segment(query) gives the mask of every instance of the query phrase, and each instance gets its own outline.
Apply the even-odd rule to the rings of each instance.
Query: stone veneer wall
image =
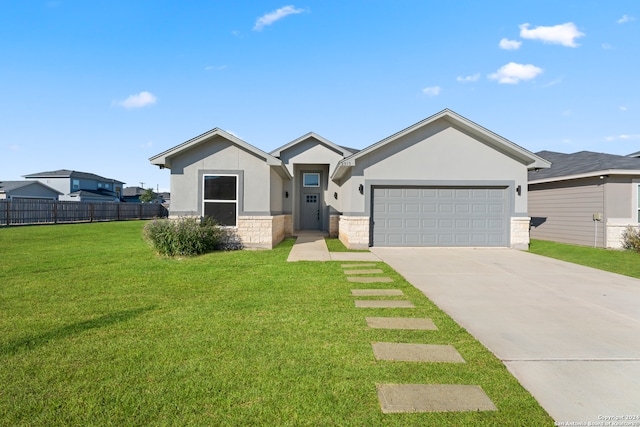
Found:
[[[329,237],[334,238],[338,237],[339,233],[339,227],[340,215],[330,215],[329,220]]]
[[[291,215],[278,215],[276,216],[242,216],[238,217],[238,224],[236,232],[245,248],[271,249],[284,239],[287,234],[287,223],[291,224]]]
[[[515,249],[524,250],[528,250],[530,242],[530,225],[531,217],[511,217],[511,236],[510,247]]]
[[[338,226],[339,230],[338,235],[339,240],[349,249],[368,249],[369,243],[369,217],[340,216]]]
[[[622,235],[625,230],[628,226],[638,227],[638,224],[624,223],[613,223],[607,222],[606,227],[606,249],[623,249]],[[601,225],[598,226],[601,227]]]

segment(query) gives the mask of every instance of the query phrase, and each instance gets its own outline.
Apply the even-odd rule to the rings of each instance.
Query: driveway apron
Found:
[[[640,427],[640,280],[510,249],[460,248],[372,248],[372,252],[397,271],[493,352],[558,423],[601,423],[607,421],[629,421]]]

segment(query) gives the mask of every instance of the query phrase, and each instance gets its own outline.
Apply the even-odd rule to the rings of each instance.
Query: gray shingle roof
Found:
[[[125,183],[121,181],[103,177],[96,174],[64,169],[59,170],[35,173],[33,174],[24,175],[25,178],[72,178],[93,180],[106,182],[119,183]]]
[[[4,193],[12,191],[32,185],[38,185],[46,188],[51,191],[60,194],[64,194],[44,184],[39,181],[33,180],[23,180],[21,181],[0,181],[0,192]]]
[[[566,176],[571,176],[605,171],[626,170],[634,170],[640,176],[640,158],[586,151],[582,151],[570,154],[548,151],[540,151],[535,154],[553,163],[549,169],[542,169],[536,172],[531,170],[528,174],[529,181],[556,178]]]

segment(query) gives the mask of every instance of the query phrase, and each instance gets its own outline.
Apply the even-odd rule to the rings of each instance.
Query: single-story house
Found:
[[[211,216],[224,226],[233,228],[246,247],[270,248],[300,230],[319,230],[338,237],[349,248],[365,248],[371,246],[485,246],[527,248],[529,241],[529,219],[527,205],[527,170],[549,168],[549,162],[450,110],[446,109],[361,150],[357,150],[338,145],[315,133],[308,133],[268,153],[217,127],[149,159],[152,164],[171,170],[171,216]]]
[[[117,202],[121,200],[124,182],[104,177],[91,173],[63,169],[59,170],[42,172],[25,175],[24,178],[32,180],[37,180],[49,186],[54,188],[62,193],[58,200],[66,201],[109,202],[113,201]]]
[[[535,154],[550,161],[552,165],[547,169],[529,172],[529,213],[532,218],[531,229],[531,238],[565,243],[604,248],[621,248],[621,234],[628,225],[638,226],[640,219],[640,158],[585,151],[570,154],[548,151],[542,151]]]
[[[57,200],[62,193],[38,181],[23,180],[25,181],[0,181],[0,200],[5,199],[34,199]]]
[[[123,201],[131,203],[142,203],[140,197],[148,190],[138,186],[133,187],[125,187],[123,190]],[[162,195],[167,193],[159,193],[153,192],[154,198],[151,203],[157,203],[164,204],[165,201]]]

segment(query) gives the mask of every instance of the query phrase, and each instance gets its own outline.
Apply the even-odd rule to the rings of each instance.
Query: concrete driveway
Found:
[[[432,248],[371,248],[373,252],[403,276],[493,352],[558,423],[604,423],[610,421],[631,422],[640,427],[640,280],[605,272],[512,249]]]

